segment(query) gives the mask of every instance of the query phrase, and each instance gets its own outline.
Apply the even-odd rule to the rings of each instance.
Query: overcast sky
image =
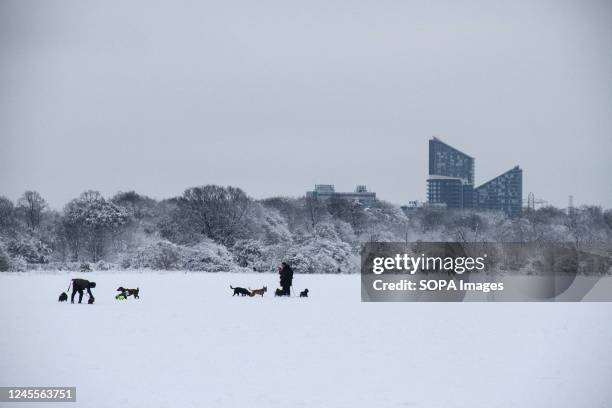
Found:
[[[180,194],[186,187],[210,183],[239,186],[255,198],[280,195],[299,196],[316,183],[334,183],[338,190],[352,190],[356,184],[365,184],[382,198],[399,204],[426,196],[428,138],[434,135],[476,158],[476,184],[480,184],[518,164],[524,171],[524,196],[531,192],[555,205],[566,207],[568,194],[574,194],[576,204],[593,203],[612,208],[612,2],[604,0],[548,1],[346,1],[312,0],[304,2],[277,1],[155,2],[5,1],[0,2],[0,194],[15,200],[25,189],[36,189],[57,209],[86,189],[97,189],[106,195],[132,189],[159,199]]]

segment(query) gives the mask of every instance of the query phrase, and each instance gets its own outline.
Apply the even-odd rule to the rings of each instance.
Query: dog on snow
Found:
[[[267,288],[265,285],[264,287],[260,289],[256,289],[254,290],[249,288],[249,289],[251,292],[251,297],[256,295],[260,295],[263,297],[265,292],[267,292]]]
[[[245,288],[239,287],[235,287],[235,288],[230,285],[230,289],[233,289],[234,292],[232,296],[237,296],[235,295],[244,296],[253,296],[250,291]]]
[[[117,291],[124,295],[125,298],[129,297],[130,295],[134,297],[135,299],[139,299],[139,288],[133,289],[128,289],[121,286],[118,289],[117,287]]]

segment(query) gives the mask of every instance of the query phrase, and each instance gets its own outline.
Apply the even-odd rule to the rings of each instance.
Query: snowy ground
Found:
[[[51,404],[55,407],[311,407],[609,407],[612,400],[612,358],[612,304],[594,303],[537,304],[533,303],[461,303],[449,304],[415,303],[360,303],[359,276],[295,276],[296,289],[310,288],[311,298],[278,299],[268,292],[264,298],[232,298],[229,285],[276,288],[277,276],[270,274],[98,273],[87,274],[88,278],[97,282],[95,305],[57,303],[57,297],[78,274],[0,274],[0,386],[77,386],[77,403]],[[141,300],[116,301],[113,296],[117,286],[141,287]]]

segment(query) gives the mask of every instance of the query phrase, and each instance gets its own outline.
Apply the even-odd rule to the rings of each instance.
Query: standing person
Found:
[[[293,270],[286,262],[282,262],[279,268],[280,281],[280,285],[282,288],[284,296],[290,296],[290,289],[292,285],[293,274]]]

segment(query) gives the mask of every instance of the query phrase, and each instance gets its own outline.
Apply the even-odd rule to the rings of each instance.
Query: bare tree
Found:
[[[14,224],[15,220],[14,207],[12,201],[5,197],[0,196],[0,236],[9,231]]]
[[[47,206],[46,202],[38,192],[34,191],[26,191],[17,202],[17,209],[22,212],[29,228],[36,229],[39,227],[42,217],[42,213]]]
[[[227,244],[236,240],[244,230],[248,219],[247,215],[251,206],[251,201],[241,189],[229,186],[225,187],[214,185],[208,185],[186,189],[179,201],[179,208],[188,219],[191,226],[215,241]]]
[[[309,225],[306,226],[313,231],[316,226],[324,217],[326,213],[326,207],[324,203],[316,197],[306,197],[305,202],[305,208]]]

